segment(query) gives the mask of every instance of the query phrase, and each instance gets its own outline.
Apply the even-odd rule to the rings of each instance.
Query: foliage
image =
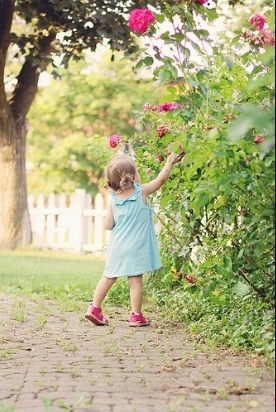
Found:
[[[95,1],[91,2],[83,1],[79,1],[77,8],[75,2],[70,0],[45,0],[20,0],[16,2],[16,14],[21,17],[32,30],[27,35],[23,33],[19,36],[14,34],[13,42],[17,44],[20,51],[23,55],[27,55],[35,61],[41,57],[39,52],[43,42],[48,37],[55,39],[55,43],[52,45],[54,54],[62,56],[62,61],[66,66],[70,59],[78,58],[84,49],[95,50],[98,44],[109,44],[112,50],[127,50],[132,51],[136,49],[136,46],[129,34],[129,30],[125,23],[125,16],[131,8],[137,5],[145,6],[147,2],[140,1],[119,2],[101,1]],[[160,2],[153,2],[157,7]],[[60,34],[59,38],[56,34]],[[47,63],[47,59],[43,61]]]
[[[228,43],[210,40],[209,31],[195,26],[195,13],[200,13],[207,26],[217,17],[215,11],[182,3],[176,6],[168,7],[162,15],[156,13],[156,25],[149,28],[148,35],[154,47],[145,46],[142,57],[135,67],[154,66],[154,80],[159,84],[167,84],[166,94],[154,105],[145,104],[140,118],[146,132],[137,134],[131,142],[134,147],[142,180],[152,179],[157,175],[168,152],[168,145],[176,141],[174,150],[181,146],[185,153],[183,160],[174,168],[169,180],[153,200],[158,210],[156,218],[161,226],[160,238],[163,269],[151,277],[150,284],[157,302],[164,305],[165,311],[171,318],[173,310],[177,319],[186,320],[193,329],[210,339],[214,334],[217,343],[230,344],[270,353],[273,349],[273,311],[275,304],[275,276],[274,249],[275,245],[274,196],[274,110],[274,48],[269,45],[252,44],[246,41],[243,32],[253,30],[247,25],[233,36]],[[171,23],[170,29],[162,31],[162,25],[158,26],[165,19]],[[163,111],[164,103],[173,103],[175,107]],[[265,16],[271,27],[273,10]],[[218,339],[218,331],[223,335]],[[262,337],[261,344],[256,343]]]
[[[55,76],[59,76],[59,68],[63,66],[68,67],[69,60],[81,60],[83,50],[95,51],[98,45],[108,45],[114,51],[132,52],[137,49],[127,24],[127,16],[133,7],[143,7],[147,3],[142,0],[124,2],[96,1],[90,2],[86,0],[77,2],[70,0],[1,0],[0,5],[0,161],[0,196],[1,200],[0,217],[0,248],[13,249],[20,245],[31,243],[31,234],[27,200],[27,185],[25,160],[27,127],[26,117],[32,105],[38,90],[38,82],[42,72],[49,70]],[[162,1],[154,0],[149,3],[161,11]],[[11,64],[16,73],[10,73],[8,63],[11,59],[19,64]]]
[[[130,139],[136,126],[136,120],[133,113],[141,107],[147,95],[151,92],[152,84],[139,74],[134,73],[131,65],[123,60],[123,52],[114,53],[114,60],[111,60],[112,51],[99,48],[96,59],[94,54],[86,53],[82,61],[70,63],[67,69],[60,72],[62,78],[54,80],[46,78],[45,85],[40,88],[28,117],[29,127],[27,142],[27,160],[31,166],[28,175],[28,191],[34,195],[41,193],[48,194],[52,192],[71,192],[80,187],[94,195],[101,189],[101,178],[104,172],[99,166],[93,150],[87,151],[87,143],[92,140],[103,144],[114,129]],[[37,113],[42,113],[38,118]],[[158,96],[157,92],[152,96]],[[105,149],[108,150],[107,143]]]

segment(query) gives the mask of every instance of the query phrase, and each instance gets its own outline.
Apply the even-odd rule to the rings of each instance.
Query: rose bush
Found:
[[[202,302],[213,305],[213,316],[232,316],[234,301],[237,306],[244,298],[254,306],[255,298],[259,300],[265,318],[271,320],[254,332],[260,338],[265,330],[270,330],[269,346],[272,339],[272,320],[270,311],[274,306],[274,201],[274,49],[270,47],[275,43],[273,30],[264,28],[267,21],[262,15],[256,15],[250,19],[250,23],[259,33],[242,29],[227,45],[226,39],[213,45],[207,31],[197,27],[191,16],[191,3],[181,5],[173,10],[168,7],[164,15],[172,24],[173,30],[157,34],[170,48],[172,57],[168,57],[162,46],[155,46],[153,55],[146,49],[136,67],[148,66],[152,62],[160,62],[153,69],[154,84],[167,85],[163,100],[153,105],[145,104],[141,113],[141,124],[145,126],[145,133],[139,133],[131,140],[136,152],[142,178],[155,177],[160,169],[160,159],[166,157],[167,146],[178,140],[187,153],[180,163],[174,169],[169,181],[155,197],[155,202],[162,207],[156,217],[163,227],[159,236],[164,268],[152,277],[150,283],[158,302],[164,302],[165,291],[171,288],[175,294],[167,294],[168,307],[178,308],[185,307],[182,317],[189,322],[191,329],[198,323],[207,321],[202,312]],[[171,277],[171,265],[176,268],[176,273],[191,273],[186,281]],[[249,339],[250,333],[247,339],[239,342],[249,347],[261,345],[255,340]],[[191,62],[190,58],[192,49],[201,57],[201,64]],[[217,16],[208,10],[200,8],[204,18],[211,20]],[[190,309],[185,303],[189,302],[188,292],[193,294],[194,302]],[[157,22],[163,22],[164,16],[154,15]],[[206,55],[207,42],[214,52]],[[234,325],[229,322],[228,341]],[[245,32],[253,34],[255,43],[250,36],[246,39]],[[155,42],[153,33],[151,37],[152,44],[158,44],[157,37]],[[235,345],[239,345],[237,337],[231,342]],[[204,335],[212,334],[212,327]],[[175,13],[180,23],[175,24]],[[191,40],[191,32],[197,40]],[[192,279],[197,279],[196,283],[190,284]],[[148,133],[149,126],[153,133]],[[270,34],[266,38],[267,29]]]
[[[199,13],[204,21],[210,22],[217,17],[216,11],[207,9],[196,2],[180,2],[172,8],[167,5],[162,16],[155,13],[155,28],[151,33],[150,42],[155,47],[145,47],[135,69],[152,66],[152,70],[155,87],[163,87],[164,97],[154,104],[145,103],[140,113],[140,124],[143,130],[127,140],[134,148],[142,180],[156,177],[168,152],[168,146],[177,142],[184,148],[185,156],[174,168],[166,185],[152,197],[158,211],[155,218],[162,229],[159,234],[163,268],[148,279],[152,297],[169,316],[171,320],[185,320],[191,330],[203,338],[212,340],[218,326],[223,327],[224,333],[216,334],[217,344],[253,348],[263,353],[273,351],[274,274],[275,227],[274,222],[274,160],[274,82],[275,76],[272,19],[269,15],[264,20],[257,16],[250,23],[257,32],[241,28],[232,39],[211,40],[208,30],[200,28],[194,20]],[[162,29],[161,23],[166,19],[171,25],[172,30]],[[264,41],[263,30],[271,30]],[[191,59],[194,52],[197,56],[196,62]],[[165,44],[170,50],[169,56],[165,48]]]

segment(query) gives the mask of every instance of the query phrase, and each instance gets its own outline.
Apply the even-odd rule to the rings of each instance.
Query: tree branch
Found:
[[[40,46],[39,55],[34,58],[29,56],[27,57],[17,78],[18,81],[12,94],[10,97],[9,102],[14,118],[18,118],[21,117],[25,118],[28,112],[37,92],[37,86],[42,67],[45,61],[45,55],[50,54],[52,41],[55,39],[55,33],[53,33],[40,40],[39,45]]]

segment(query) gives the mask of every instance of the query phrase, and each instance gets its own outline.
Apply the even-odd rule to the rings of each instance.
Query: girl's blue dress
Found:
[[[111,195],[111,199],[115,225],[112,230],[107,245],[105,267],[103,275],[108,278],[138,275],[159,269],[162,265],[159,254],[159,250],[155,231],[152,218],[153,211],[151,206],[143,202],[140,183],[134,183],[134,190],[133,194],[126,198],[122,199],[118,198],[114,191]]]

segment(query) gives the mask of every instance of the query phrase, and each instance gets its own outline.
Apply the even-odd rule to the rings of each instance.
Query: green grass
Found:
[[[0,250],[0,292],[16,294],[22,296],[34,299],[39,297],[44,299],[64,301],[68,301],[68,299],[75,301],[90,301],[92,297],[93,291],[102,273],[104,266],[104,260],[100,258],[94,258],[90,255],[75,255],[70,253],[47,251],[40,251],[26,248],[21,250],[11,251],[6,251]]]

